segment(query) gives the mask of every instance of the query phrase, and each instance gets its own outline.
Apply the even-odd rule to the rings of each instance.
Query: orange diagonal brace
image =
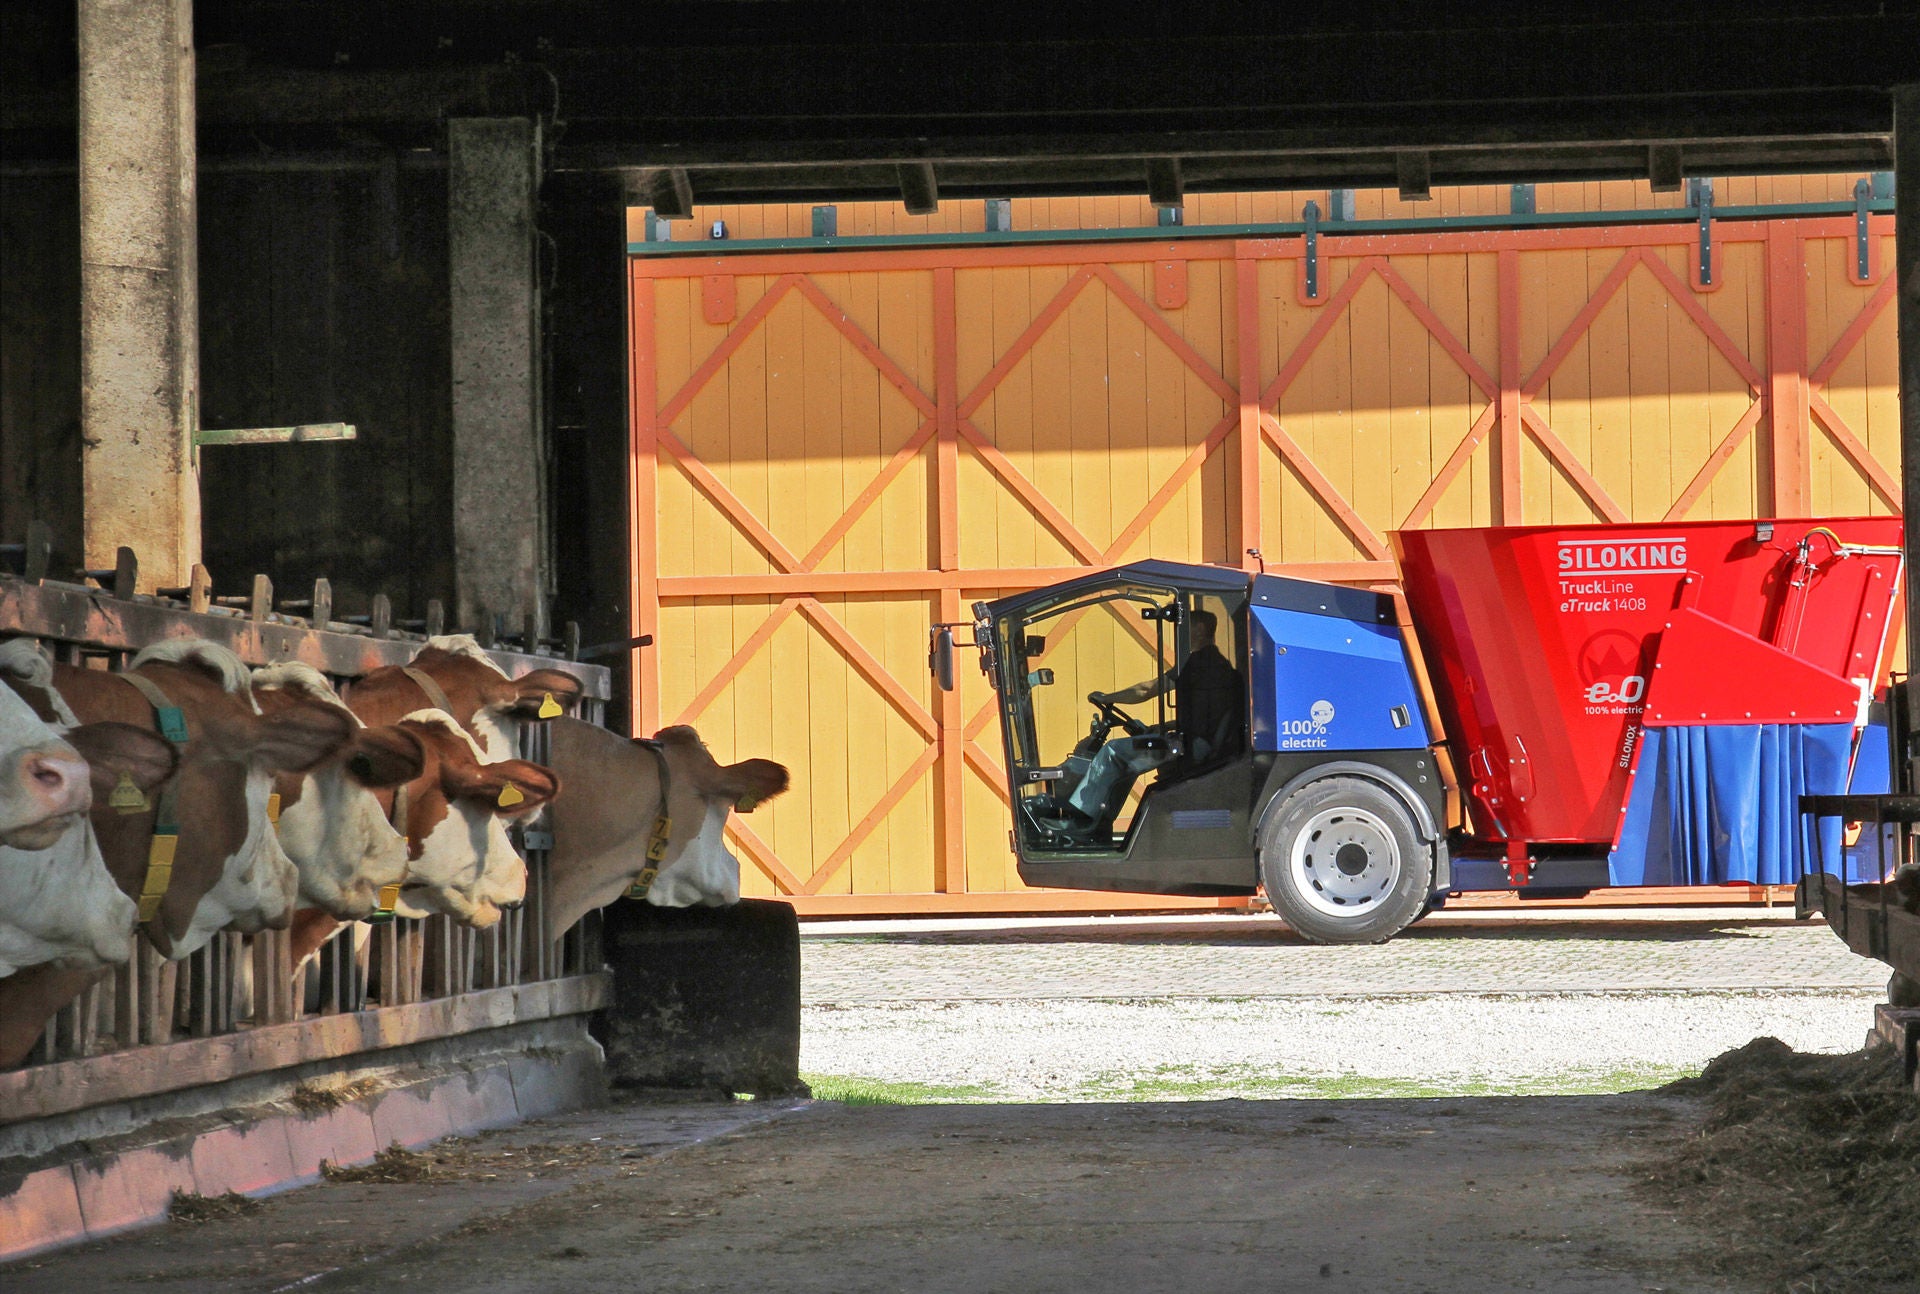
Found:
[[[1032,348],[1094,277],[1094,270],[1090,267],[1083,267],[1068,279],[1059,291],[1038,314],[971,392],[958,403],[958,416],[963,420],[971,417],[1004,378]]]
[[[845,310],[831,300],[811,278],[802,278],[798,285],[799,290],[874,367],[911,402],[925,418],[935,417],[935,401],[851,319]]]
[[[1102,562],[1102,553],[1051,501],[1047,499],[987,437],[969,421],[963,420],[958,425],[959,434],[971,447],[996,478],[1017,496],[1026,507],[1084,562],[1094,566]]]
[[[1673,521],[1683,519],[1728,461],[1757,425],[1765,406],[1761,400],[1755,399],[1735,425],[1713,450],[1662,519]]]
[[[1224,443],[1239,422],[1238,408],[1224,416],[1198,445],[1194,448],[1102,555],[1101,564],[1116,563],[1148,527],[1165,509],[1184,485]]]
[[[1530,435],[1550,459],[1587,500],[1590,505],[1608,521],[1624,524],[1628,518],[1578,459],[1530,404],[1522,403],[1522,419]]]
[[[741,821],[737,814],[729,817],[727,832],[748,855],[752,862],[785,894],[798,895],[804,891],[804,885],[796,875],[784,865],[772,847]]]
[[[1681,282],[1664,260],[1643,250],[1642,259],[1658,282],[1662,284],[1670,298],[1685,311],[1696,325],[1748,385],[1754,395],[1760,395],[1764,379],[1752,362],[1704,307],[1698,294]]]
[[[674,724],[689,724],[711,704],[761,648],[789,615],[800,606],[801,599],[796,596],[783,600],[754,631],[727,662],[707,683],[674,720]]]
[[[933,437],[937,429],[937,420],[929,418],[895,453],[874,479],[867,484],[846,511],[801,560],[801,569],[811,572],[865,514],[893,480],[920,452]]]
[[[1262,410],[1261,427],[1264,436],[1300,477],[1309,490],[1368,555],[1378,560],[1391,560],[1391,554],[1379,537],[1364,521],[1274,417]]]
[[[850,859],[857,849],[886,818],[896,805],[929,771],[940,753],[938,745],[930,745],[889,788],[842,842],[819,864],[805,883],[804,894],[818,894]]]
[[[1619,290],[1634,267],[1646,255],[1643,248],[1630,248],[1625,251],[1593,294],[1521,387],[1521,397],[1529,400],[1537,396],[1572,349]]]
[[[1003,802],[1011,804],[1011,797],[1008,789],[1006,772],[976,743],[970,740],[963,745],[966,761]]]
[[[1479,388],[1483,394],[1493,398],[1499,385],[1391,263],[1382,261],[1377,271],[1388,286],[1413,313],[1430,335]]]
[[[1824,387],[1841,364],[1859,343],[1887,305],[1894,300],[1896,284],[1895,275],[1887,274],[1809,377],[1810,383],[1816,387]]]
[[[1498,401],[1491,400],[1450,455],[1419,500],[1415,503],[1402,524],[1403,529],[1416,528],[1427,519],[1439,500],[1489,434],[1498,414]]]
[[[1147,302],[1107,264],[1093,266],[1094,271],[1116,298],[1132,312],[1192,371],[1201,378],[1225,401],[1232,403],[1238,399],[1238,391],[1193,346],[1170,325],[1162,314]]]
[[[670,452],[697,489],[717,507],[783,572],[792,573],[802,569],[800,560],[766,528],[752,512],[692,451],[678,436],[662,425],[657,430],[657,444]]]
[[[1899,483],[1880,463],[1818,392],[1811,392],[1809,396],[1810,411],[1821,423],[1842,452],[1869,481],[1886,502],[1897,510],[1900,506],[1901,489]]]
[[[865,679],[885,696],[904,717],[930,739],[937,738],[938,727],[932,715],[913,698],[878,660],[872,656],[844,626],[830,614],[822,603],[810,597],[800,601],[800,612],[831,640],[846,659]]]
[[[1346,308],[1370,276],[1377,272],[1385,263],[1382,257],[1370,256],[1362,259],[1324,307],[1319,307],[1315,322],[1262,392],[1261,405],[1263,409],[1274,409],[1282,396],[1310,360],[1320,344],[1344,314]]]
[[[801,275],[789,273],[781,276],[741,318],[723,340],[693,372],[674,395],[659,411],[659,423],[663,428],[676,420],[708,382],[758,327],[786,293],[801,281]]]

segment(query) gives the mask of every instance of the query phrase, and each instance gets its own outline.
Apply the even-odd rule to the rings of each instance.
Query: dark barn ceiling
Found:
[[[1616,0],[1605,4],[1438,3],[1386,0],[1371,4],[1239,3],[976,4],[711,0],[622,4],[598,0],[202,0],[196,7],[201,155],[210,164],[321,159],[372,147],[441,150],[448,116],[536,113],[548,119],[551,164],[559,170],[621,170],[665,202],[884,200],[930,183],[941,197],[1130,192],[1287,187],[1392,186],[1423,174],[1433,184],[1647,176],[1650,166],[1695,175],[1890,167],[1890,85],[1920,79],[1920,2],[1786,3]],[[0,137],[9,164],[70,158],[73,126],[73,4],[3,0]]]

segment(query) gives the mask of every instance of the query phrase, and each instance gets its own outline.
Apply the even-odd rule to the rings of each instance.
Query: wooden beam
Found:
[[[1765,286],[1767,354],[1767,412],[1770,424],[1769,453],[1771,492],[1769,515],[1784,517],[1809,515],[1809,436],[1810,424],[1804,254],[1802,241],[1790,227],[1776,221],[1770,224],[1766,243]]]
[[[197,447],[353,441],[357,439],[357,428],[350,424],[332,422],[289,426],[235,429],[202,429],[195,431],[193,439]]]
[[[647,181],[649,203],[657,215],[664,219],[677,220],[691,219],[694,200],[690,174],[686,168],[662,168],[654,171]]]
[[[938,186],[933,164],[929,162],[901,162],[896,167],[901,198],[908,215],[922,216],[936,214],[938,207]]]
[[[1648,146],[1647,178],[1653,193],[1668,193],[1680,191],[1684,177],[1681,147],[1675,144],[1654,144]]]
[[[1184,203],[1184,188],[1181,159],[1177,157],[1150,158],[1146,165],[1148,194],[1151,205],[1160,209],[1179,209]]]

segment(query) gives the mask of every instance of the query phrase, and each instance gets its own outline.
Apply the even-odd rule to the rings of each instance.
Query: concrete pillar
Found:
[[[1908,593],[1906,598],[1908,671],[1920,660],[1920,598],[1913,595],[1915,574],[1920,572],[1920,82],[1894,90],[1896,221],[1895,275],[1897,284],[1898,355],[1905,560]]]
[[[81,282],[81,400],[84,556],[89,568],[112,567],[117,545],[131,546],[140,558],[141,588],[184,585],[200,553],[198,466],[192,438],[199,418],[195,112],[195,75],[190,0],[78,0],[78,138]]]
[[[536,595],[550,593],[544,419],[535,223],[540,141],[536,122],[518,118],[450,121],[449,194],[454,527],[457,622],[462,628],[480,628],[483,617],[503,614],[511,631]]]

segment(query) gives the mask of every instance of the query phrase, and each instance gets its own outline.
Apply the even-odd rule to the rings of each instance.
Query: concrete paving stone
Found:
[[[0,1176],[0,1261],[24,1257],[84,1235],[84,1223],[74,1173],[68,1164],[9,1178]]]
[[[78,1161],[72,1167],[87,1236],[97,1239],[165,1216],[175,1191],[194,1193],[197,1188],[191,1154],[191,1139],[183,1138],[173,1143],[127,1151],[110,1157]]]
[[[232,1190],[243,1194],[271,1189],[285,1183],[296,1175],[284,1119],[269,1119],[257,1123],[235,1124],[202,1133],[193,1143],[191,1158],[196,1192],[204,1196],[218,1196]]]

